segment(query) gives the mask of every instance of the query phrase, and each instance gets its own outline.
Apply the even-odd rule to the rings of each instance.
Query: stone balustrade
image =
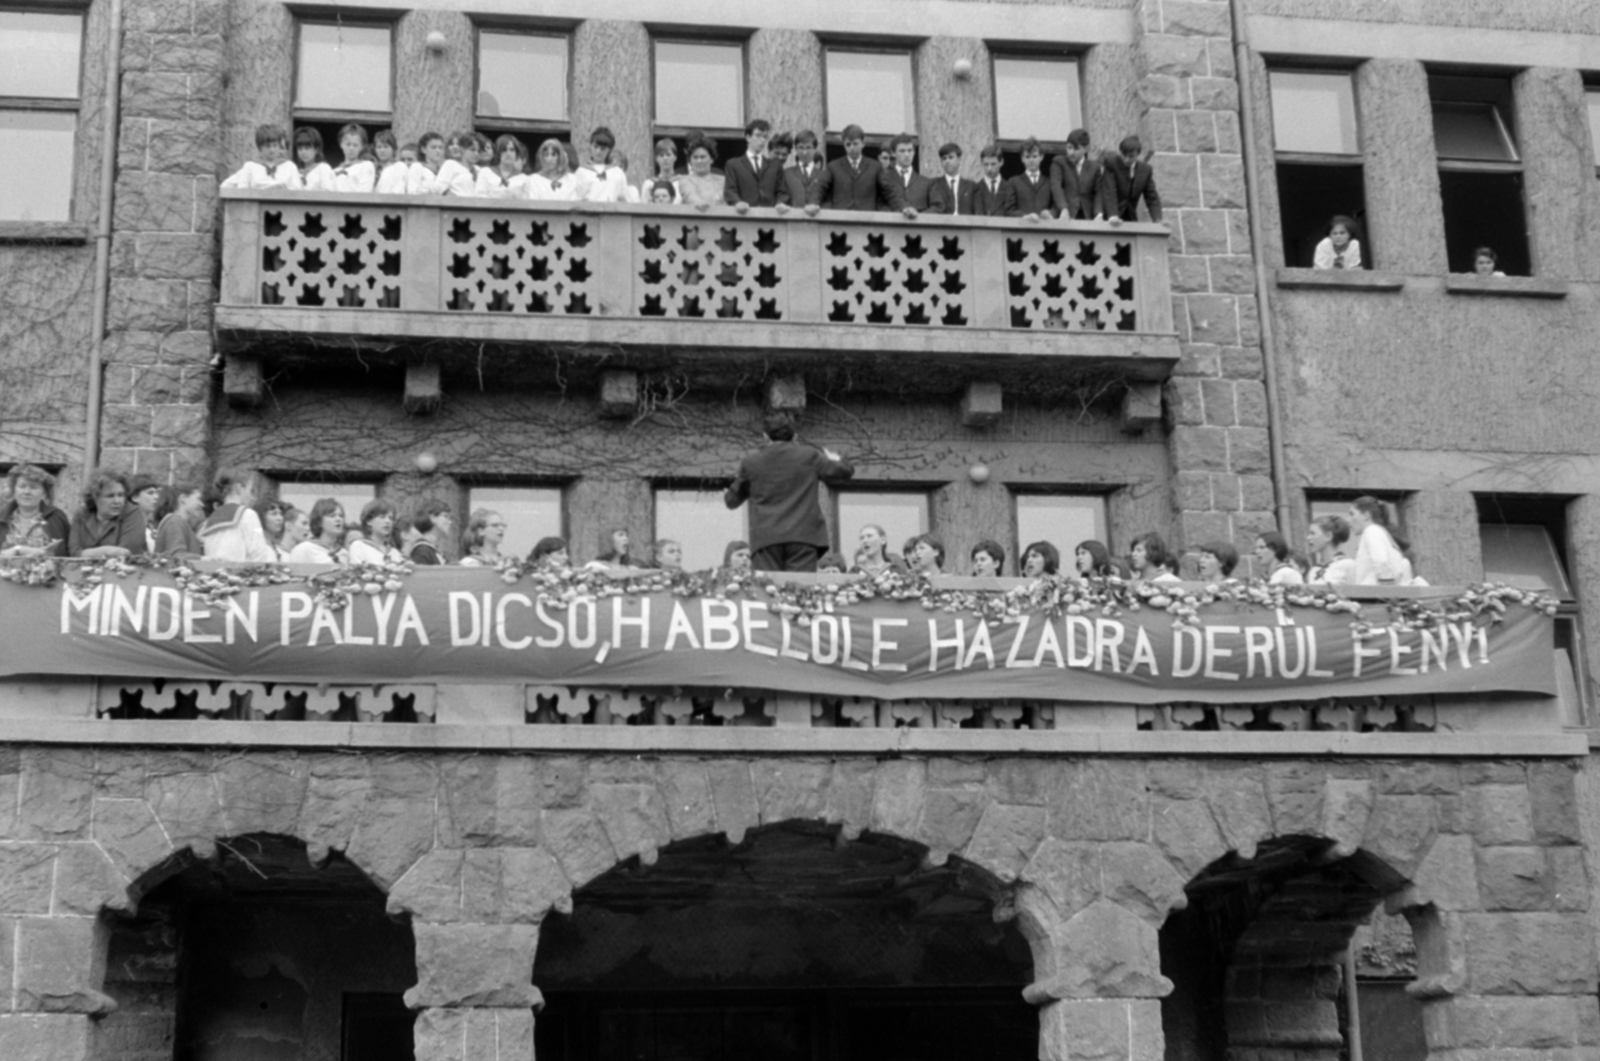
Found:
[[[219,324],[226,333],[288,332],[506,341],[609,339],[622,342],[756,345],[816,349],[876,349],[897,332],[922,348],[1052,355],[1080,353],[1130,361],[1139,376],[1159,376],[1177,355],[1164,225],[1036,222],[1005,218],[904,217],[891,214],[715,209],[705,213],[687,208],[224,190],[225,226]]]

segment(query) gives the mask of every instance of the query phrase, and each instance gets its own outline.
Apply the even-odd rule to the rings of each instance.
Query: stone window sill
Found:
[[[88,243],[91,237],[90,227],[86,224],[67,222],[49,222],[5,221],[0,223],[0,245],[15,244],[48,244],[81,245]]]
[[[1278,287],[1294,289],[1353,290],[1390,292],[1399,291],[1404,287],[1405,279],[1402,275],[1364,270],[1307,269],[1303,268],[1278,268],[1276,278]]]
[[[1475,274],[1451,274],[1446,277],[1446,290],[1452,294],[1475,296],[1488,296],[1561,299],[1567,297],[1569,285],[1564,281],[1535,277],[1504,277],[1482,276]]]

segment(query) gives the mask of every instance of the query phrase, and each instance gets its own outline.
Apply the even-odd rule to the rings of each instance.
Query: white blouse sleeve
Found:
[[[1361,585],[1398,584],[1405,575],[1405,570],[1409,566],[1390,535],[1383,527],[1374,524],[1368,526],[1361,535],[1355,560],[1355,583]]]
[[[248,188],[266,185],[268,181],[268,176],[263,165],[253,160],[247,162],[236,172],[224,180],[221,184],[221,188]]]
[[[409,167],[403,162],[393,162],[384,168],[377,181],[376,190],[378,194],[406,194],[407,188]]]
[[[332,168],[324,162],[316,165],[304,175],[303,185],[306,190],[317,191],[338,191],[337,184]]]
[[[374,189],[376,177],[374,162],[362,160],[341,168],[336,173],[336,189],[344,193],[370,193]]]

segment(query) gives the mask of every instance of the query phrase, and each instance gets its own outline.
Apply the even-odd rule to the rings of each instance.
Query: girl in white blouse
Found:
[[[539,145],[536,160],[538,170],[529,177],[527,185],[528,197],[537,200],[571,201],[577,198],[577,180],[569,168],[567,154],[560,142],[554,139],[548,139]]]
[[[409,165],[407,172],[406,193],[412,195],[433,195],[433,185],[446,157],[445,143],[442,135],[435,132],[425,132],[419,141],[420,160]]]
[[[300,173],[300,187],[310,191],[337,191],[333,170],[325,161],[321,135],[315,128],[302,127],[296,130],[294,141],[295,157]]]
[[[452,135],[446,151],[454,156],[445,159],[434,178],[430,191],[434,194],[470,197],[476,195],[476,175],[472,166],[476,153],[474,136],[470,133],[462,132]]]
[[[296,563],[336,564],[344,562],[343,540],[345,531],[345,515],[341,505],[333,498],[322,498],[314,503],[309,518],[309,530],[311,537],[294,545],[289,554],[289,562]]]
[[[1253,555],[1261,570],[1268,572],[1267,578],[1270,584],[1295,585],[1304,585],[1304,578],[1288,557],[1290,552],[1287,541],[1282,534],[1276,531],[1268,531],[1257,536],[1254,544]]]
[[[1363,585],[1405,585],[1412,580],[1411,564],[1404,554],[1404,543],[1393,535],[1386,504],[1370,496],[1363,496],[1353,501],[1347,517],[1351,528],[1358,536],[1355,563],[1354,582]]]
[[[478,172],[477,183],[477,194],[481,197],[524,199],[528,197],[528,177],[525,172],[527,160],[526,149],[518,139],[508,134],[498,138],[494,144],[495,165],[482,167]]]
[[[382,499],[377,499],[364,506],[361,515],[361,525],[362,537],[351,545],[349,551],[349,561],[352,565],[365,563],[370,564],[401,561],[402,556],[395,544],[394,536],[396,516],[394,507]]]
[[[379,171],[376,187],[378,194],[405,194],[409,168],[406,162],[400,159],[397,141],[392,130],[384,129],[374,136],[373,149]]]
[[[339,130],[338,142],[344,159],[334,171],[335,190],[345,193],[370,193],[375,189],[377,175],[375,164],[368,153],[367,136],[364,127],[355,123],[348,123]]]

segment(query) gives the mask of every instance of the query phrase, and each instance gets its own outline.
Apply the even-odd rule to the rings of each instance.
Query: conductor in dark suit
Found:
[[[747,154],[731,160],[724,167],[724,195],[726,204],[747,209],[751,206],[773,206],[777,203],[782,166],[780,162],[765,152],[771,135],[771,124],[763,119],[754,119],[745,126]]]
[[[1020,153],[1026,172],[1006,180],[1003,191],[1003,212],[1006,216],[1026,218],[1030,220],[1046,220],[1052,216],[1053,196],[1049,181],[1042,173],[1043,149],[1037,140],[1031,138],[1023,143]]]
[[[1120,143],[1118,156],[1107,153],[1103,160],[1105,189],[1108,219],[1114,221],[1137,221],[1138,202],[1143,197],[1151,222],[1160,222],[1162,218],[1161,200],[1157,191],[1151,166],[1141,158],[1142,144],[1137,136],[1129,136]]]
[[[1080,219],[1093,220],[1102,217],[1104,212],[1101,164],[1089,154],[1090,138],[1086,130],[1077,128],[1069,134],[1064,155],[1053,160],[1050,169],[1050,180],[1054,207],[1059,217],[1068,220]]]
[[[974,191],[973,214],[980,216],[1002,216],[1004,212],[1004,184],[1001,177],[1002,157],[1000,149],[996,144],[989,144],[980,151],[980,161],[983,175]]]
[[[854,469],[835,452],[796,441],[793,417],[786,413],[768,414],[764,426],[768,442],[763,448],[742,458],[737,477],[723,495],[727,506],[734,510],[747,500],[750,504],[749,523],[753,565],[757,570],[815,572],[818,557],[829,545],[827,526],[820,507],[818,485],[821,481],[838,482],[851,478]]]
[[[935,213],[958,216],[971,216],[975,214],[974,196],[979,186],[977,182],[961,177],[962,150],[958,144],[950,141],[939,148],[939,156],[943,174],[934,180],[930,193],[931,211]]]
[[[878,162],[863,156],[865,136],[859,125],[849,125],[841,133],[845,156],[828,164],[818,183],[811,191],[806,212],[813,213],[820,209],[867,211],[882,210],[900,211],[904,205],[902,196],[896,190],[892,182],[884,180],[882,168]]]

